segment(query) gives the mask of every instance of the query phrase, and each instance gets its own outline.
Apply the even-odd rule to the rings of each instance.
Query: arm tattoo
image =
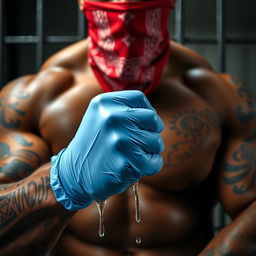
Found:
[[[0,229],[4,228],[4,227],[17,219],[18,215],[28,208],[33,208],[37,205],[41,204],[47,200],[50,188],[50,179],[46,176],[41,178],[40,182],[31,181],[26,185],[22,186],[15,191],[0,197]]]
[[[243,194],[253,188],[255,184],[256,180],[255,169],[256,171],[256,149],[250,144],[256,140],[255,131],[253,134],[244,140],[244,142],[239,147],[232,155],[232,163],[226,162],[224,166],[224,172],[226,173],[226,177],[224,177],[224,182],[228,185],[232,185],[234,193],[239,194]]]
[[[236,256],[232,253],[222,253],[217,250],[213,249],[211,249],[207,250],[206,252],[204,252],[202,256],[216,256],[214,255],[219,256]]]
[[[220,124],[218,119],[214,112],[208,109],[200,110],[192,109],[194,110],[188,110],[174,115],[170,123],[170,130],[176,133],[176,135],[179,140],[178,142],[173,144],[170,151],[168,153],[168,160],[166,165],[169,167],[178,166],[182,165],[189,159],[196,155],[203,147],[207,141],[212,129],[220,129]],[[184,152],[184,146],[188,149]]]
[[[29,99],[30,95],[21,91],[21,90],[16,89],[18,88],[16,87],[25,81],[22,79],[17,81],[12,90],[6,95],[0,97],[0,126],[5,127],[3,128],[15,129],[19,128],[21,124],[21,121],[17,118],[23,116],[27,113],[21,109],[20,104]],[[16,119],[10,118],[9,120],[8,116],[13,116],[14,113],[16,117]]]
[[[204,256],[214,256],[214,252],[213,249],[210,249],[206,251],[203,255]]]
[[[28,175],[31,174],[35,167],[39,166],[42,164],[42,160],[38,154],[30,149],[24,148],[12,151],[11,150],[8,144],[4,143],[0,143],[0,160],[4,160],[9,158],[10,157],[16,157],[16,159],[13,159],[2,166],[0,166],[0,176],[16,180]],[[33,146],[33,142],[29,142],[22,136],[17,134],[13,135],[13,136],[15,140],[18,145],[23,145],[21,146],[30,148],[29,147]]]
[[[33,144],[32,142],[28,142],[25,137],[19,134],[16,134],[12,135],[13,139],[18,143],[16,144],[27,147],[32,146]]]
[[[0,176],[1,176],[15,180],[25,177],[32,173],[34,169],[31,165],[21,161],[17,159],[16,159],[14,160],[13,160],[9,163],[5,164],[1,167],[0,168]]]
[[[243,123],[248,123],[255,119],[256,117],[256,97],[253,93],[247,86],[243,85],[243,83],[237,79],[233,77],[231,78],[231,82],[237,86],[238,87],[237,92],[240,97],[246,100],[246,105],[240,105],[238,106],[236,111],[238,119]]]
[[[24,217],[17,222],[15,224],[12,228],[1,237],[0,250],[7,247],[16,240],[24,235],[24,231],[29,231],[34,228],[38,225],[42,225],[45,235],[40,237],[40,239],[36,239],[26,244],[17,246],[12,246],[12,249],[7,251],[9,252],[3,256],[11,255],[9,256],[20,255],[20,249],[24,253],[21,255],[33,255],[37,252],[45,252],[52,247],[54,243],[56,234],[61,230],[70,217],[66,213],[60,214],[56,214],[56,209],[48,207],[43,209],[38,210]],[[52,240],[48,238],[52,236]]]

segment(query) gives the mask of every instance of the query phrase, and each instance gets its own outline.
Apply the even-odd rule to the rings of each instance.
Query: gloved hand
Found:
[[[67,147],[51,158],[52,167],[50,173],[50,182],[56,198],[66,209],[72,210],[76,210],[87,207],[94,200],[102,200],[106,199],[112,195],[120,193],[124,191],[133,183],[145,175],[152,175],[158,172],[162,166],[162,158],[159,154],[163,151],[163,143],[159,134],[163,128],[163,124],[156,112],[152,107],[144,94],[138,91],[127,91],[105,93],[97,96],[91,101],[74,138]]]

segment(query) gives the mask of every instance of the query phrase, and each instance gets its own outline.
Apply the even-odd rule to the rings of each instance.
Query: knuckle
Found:
[[[162,138],[159,134],[158,139],[158,143],[160,151],[161,152],[165,151],[164,150],[164,143]]]
[[[99,106],[106,103],[107,101],[107,96],[103,93],[101,94],[99,94],[94,97],[91,101],[91,104],[97,106]]]
[[[106,117],[105,120],[107,126],[112,127],[119,127],[119,125],[122,119],[122,115],[121,117],[120,113],[116,112],[112,112],[110,111]]]
[[[124,153],[127,149],[127,145],[128,141],[126,137],[124,136],[122,136],[118,135],[120,136],[115,136],[115,141],[114,143],[116,148],[119,152],[123,152],[124,150]]]
[[[138,97],[140,97],[144,98],[145,97],[144,93],[140,92],[142,91],[136,90],[134,90],[132,91],[133,95],[134,95]],[[126,93],[131,93],[131,90],[130,92],[126,91],[128,92]]]
[[[98,95],[93,98],[92,99],[90,103],[91,105],[95,105],[99,104],[99,103],[101,99],[101,95]]]

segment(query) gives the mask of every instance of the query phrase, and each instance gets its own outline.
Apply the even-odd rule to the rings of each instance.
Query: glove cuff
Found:
[[[55,196],[56,200],[60,203],[68,210],[74,211],[80,209],[85,208],[89,205],[90,205],[93,200],[90,196],[83,195],[83,197],[82,197],[78,195],[78,200],[72,199],[68,194],[65,189],[61,180],[61,177],[59,172],[60,168],[60,160],[62,155],[65,150],[66,149],[62,149],[56,156],[52,156],[51,159],[50,180],[50,184]],[[69,187],[72,187],[71,183]],[[72,182],[71,180],[70,183]]]

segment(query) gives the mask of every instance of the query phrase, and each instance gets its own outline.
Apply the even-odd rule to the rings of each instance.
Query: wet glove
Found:
[[[50,183],[56,198],[67,210],[76,210],[87,207],[94,200],[103,200],[113,195],[123,192],[132,184],[145,175],[152,175],[158,172],[162,166],[162,158],[160,154],[163,150],[163,142],[159,134],[163,129],[163,123],[155,111],[152,107],[144,94],[138,91],[131,90],[127,91],[112,92],[99,95],[92,99],[79,127],[73,139],[67,147],[51,158]]]

